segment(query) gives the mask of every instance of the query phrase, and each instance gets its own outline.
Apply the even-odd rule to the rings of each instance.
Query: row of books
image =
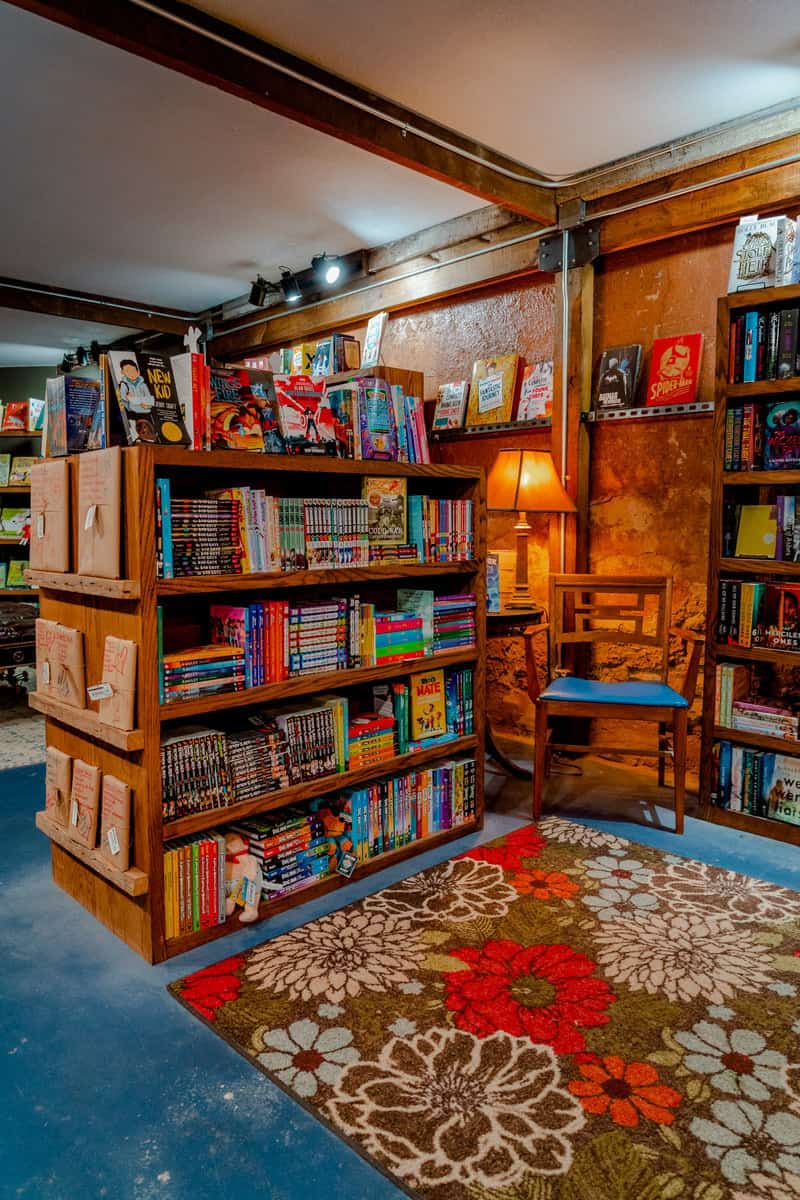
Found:
[[[718,591],[718,614],[716,632],[717,642],[746,647],[763,647],[782,650],[800,650],[800,587],[788,584],[768,584],[746,580],[720,579]]]
[[[779,494],[771,504],[738,505],[726,503],[723,510],[723,556],[729,556],[793,562],[800,560],[800,506],[795,495]]]
[[[724,461],[724,470],[777,469],[792,469],[800,465],[800,407],[791,398],[772,403],[751,402],[729,407],[726,414]]]
[[[473,678],[471,668],[426,671],[410,677],[408,683],[381,684],[351,696],[325,695],[251,714],[244,725],[226,730],[191,724],[174,730],[160,745],[164,821],[230,805],[320,777],[343,773],[473,732]]]
[[[166,842],[164,849],[164,879],[166,935],[169,939],[225,923],[228,909],[272,901],[309,886],[335,872],[346,856],[353,856],[359,864],[433,834],[458,827],[474,819],[477,807],[477,766],[474,759],[452,759],[436,767],[375,781],[365,788],[347,790],[297,806],[290,806],[202,834]],[[250,855],[254,861],[244,878],[225,881],[225,859],[228,845],[239,855]]]
[[[0,486],[6,486],[18,484],[27,485],[31,483],[31,468],[38,458],[30,456],[15,456],[5,453],[0,455]]]
[[[747,311],[734,316],[730,326],[728,377],[730,383],[743,383],[788,378],[800,375],[800,359],[798,355],[798,322],[800,318],[800,309],[795,306]]]
[[[454,594],[435,598],[433,602],[433,653],[442,653],[474,645],[476,638],[476,597],[472,594]]]
[[[0,590],[26,589],[30,586],[25,576],[28,569],[28,560],[11,558],[7,561],[0,559]]]
[[[41,431],[43,422],[45,405],[43,400],[34,398],[24,400],[4,402],[0,399],[0,430],[5,433],[11,433],[23,436],[28,433]]]
[[[716,671],[715,710],[715,725],[744,732],[797,741],[800,730],[800,718],[793,705],[774,697],[763,697],[753,694],[752,670],[747,664],[717,664]]]
[[[800,826],[800,758],[742,747],[723,739],[715,748],[717,788],[712,798],[717,806],[732,811],[765,817]]]

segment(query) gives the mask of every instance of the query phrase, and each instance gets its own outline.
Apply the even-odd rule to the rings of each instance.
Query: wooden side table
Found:
[[[544,619],[544,608],[532,606],[528,609],[502,609],[498,612],[487,612],[487,639],[523,637],[527,629],[534,625],[540,625]],[[507,772],[519,778],[532,779],[532,770],[521,766],[511,760],[498,748],[490,721],[487,715],[486,726],[486,750],[490,757]]]

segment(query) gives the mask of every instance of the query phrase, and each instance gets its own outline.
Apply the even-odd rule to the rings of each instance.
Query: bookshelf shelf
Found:
[[[0,438],[12,440],[33,439],[40,439],[42,435],[42,431],[19,431],[5,430],[0,432]]]
[[[60,702],[48,696],[33,691],[28,698],[30,706],[40,713],[106,744],[128,752],[140,750],[144,747],[144,733],[139,729],[124,731],[100,721],[96,713],[89,709],[80,709]]]
[[[374,564],[368,567],[358,567],[235,575],[214,575],[183,577],[157,581],[156,589],[159,596],[224,592],[261,591],[339,585],[346,583],[456,575],[472,575],[478,569],[475,560],[462,562],[420,564],[395,562]]]
[[[549,417],[543,417],[520,421],[500,422],[459,429],[445,430],[433,430],[429,436],[432,442],[449,442],[467,439],[477,436],[498,435],[540,429],[551,429],[553,420]]]
[[[789,578],[800,576],[800,562],[730,557],[731,558],[720,558],[719,567],[720,572],[778,576]]]
[[[23,484],[9,484],[0,486],[0,494],[19,494],[30,493],[31,488],[29,483],[27,484],[21,483]]]
[[[585,413],[585,420],[589,423],[595,423],[611,421],[660,419],[704,415],[713,415],[714,403],[710,401],[697,401],[691,403],[668,405],[662,405],[605,411],[593,411]]]
[[[765,749],[779,753],[800,755],[800,741],[759,734],[752,733],[722,726],[715,726],[713,731],[715,739],[724,739],[739,744],[755,748]]]
[[[706,650],[703,698],[703,739],[700,776],[701,815],[709,821],[800,845],[800,829],[784,822],[719,807],[712,800],[717,790],[715,744],[722,739],[743,747],[792,755],[800,753],[800,741],[793,741],[720,727],[714,720],[718,664],[724,662],[762,664],[774,667],[800,667],[800,652],[759,646],[748,647],[717,642],[720,578],[762,578],[770,583],[796,583],[800,575],[800,563],[724,556],[722,552],[724,503],[734,500],[767,503],[770,493],[761,490],[800,485],[800,470],[784,469],[724,470],[728,410],[747,398],[768,399],[800,391],[800,377],[732,384],[728,380],[731,320],[738,313],[772,307],[796,305],[800,300],[800,287],[792,286],[738,293],[719,298],[717,310],[715,393],[715,418],[711,440],[713,468],[711,525],[706,624]],[[754,489],[749,493],[737,492],[741,488]]]
[[[334,689],[338,690],[389,679],[397,679],[428,669],[470,664],[475,661],[476,653],[474,646],[463,650],[428,656],[393,664],[347,670],[299,675],[280,682],[234,692],[224,692],[201,698],[160,705],[161,722],[166,722],[224,710],[251,706]]]
[[[449,756],[475,750],[477,745],[475,735],[460,738],[454,738],[423,750],[415,751],[347,772],[329,775],[282,789],[227,807],[208,810],[169,822],[164,822],[164,840],[209,829],[221,823],[236,820],[317,797],[342,788],[354,787],[387,776],[425,766]]]
[[[25,588],[2,588],[0,591],[0,596],[5,597],[19,597],[21,596],[30,597],[38,595],[37,589]]]
[[[357,868],[350,879],[338,874],[330,876],[296,892],[261,904],[259,912],[259,920],[263,920],[332,892],[423,852],[455,840],[459,840],[480,829],[483,825],[482,819],[465,823],[456,828],[431,835],[394,850],[387,851]],[[171,957],[183,953],[209,941],[250,927],[239,922],[235,913],[225,924],[201,930],[166,941],[166,956]]]
[[[146,894],[149,886],[147,875],[135,867],[123,872],[115,870],[96,850],[89,849],[71,838],[66,830],[51,819],[44,810],[35,814],[36,827],[65,851],[131,897],[138,897]]]
[[[72,593],[78,595],[134,600],[140,596],[140,585],[138,580],[130,579],[110,579],[69,573],[29,570],[29,579],[40,589]]]
[[[42,616],[78,630],[83,636],[87,681],[101,678],[104,640],[110,634],[137,642],[136,696],[137,728],[129,733],[101,723],[93,711],[74,708],[38,694],[31,696],[32,707],[46,715],[47,742],[75,759],[80,758],[131,786],[133,827],[132,870],[122,882],[101,872],[91,851],[81,854],[46,822],[39,827],[50,837],[53,880],[149,962],[156,962],[243,927],[237,920],[166,940],[164,841],[367,781],[441,763],[456,755],[475,756],[475,817],[471,821],[371,860],[355,871],[358,878],[482,827],[485,730],[485,488],[483,468],[270,455],[235,451],[195,452],[163,446],[139,445],[122,449],[123,512],[122,579],[110,580],[56,572],[32,572],[30,581],[39,585]],[[162,804],[161,739],[178,731],[178,722],[193,717],[214,725],[214,714],[259,705],[391,679],[401,680],[418,671],[471,664],[474,733],[350,772],[318,779],[231,806],[165,823]],[[156,580],[156,475],[199,491],[247,484],[290,495],[343,498],[361,495],[361,476],[407,477],[409,493],[473,501],[475,558],[468,563],[377,563],[369,567],[228,577],[223,575]],[[204,637],[205,604],[193,602],[193,596],[212,595],[235,606],[243,594],[322,599],[351,583],[376,603],[382,603],[396,581],[413,579],[440,593],[475,593],[476,646],[394,664],[294,677],[278,684],[165,705],[159,703],[159,611],[168,649],[170,633]],[[264,918],[344,885],[348,880],[338,875],[261,907]],[[77,472],[73,458],[70,473],[73,504],[76,499]]]

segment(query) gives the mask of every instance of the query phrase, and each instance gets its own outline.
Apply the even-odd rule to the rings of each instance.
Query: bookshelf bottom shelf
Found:
[[[762,817],[748,813],[719,808],[713,805],[707,805],[701,815],[705,820],[750,833],[795,845],[800,845],[800,826],[796,826],[767,817]]]
[[[476,818],[452,829],[433,834],[398,849],[386,852],[356,868],[354,876],[350,879],[338,874],[330,876],[313,885],[284,897],[261,903],[258,923],[282,912],[301,905],[382,870],[389,866],[415,856],[425,851],[461,838],[482,828],[484,820]],[[166,957],[170,958],[188,951],[202,944],[252,926],[243,924],[238,920],[238,911],[225,923],[166,940]]]

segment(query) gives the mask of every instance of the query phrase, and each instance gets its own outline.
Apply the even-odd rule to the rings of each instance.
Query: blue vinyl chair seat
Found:
[[[651,706],[678,708],[688,708],[688,701],[667,684],[655,681],[638,681],[608,682],[584,679],[572,676],[566,676],[554,680],[540,695],[542,701],[558,701],[588,703]]]

